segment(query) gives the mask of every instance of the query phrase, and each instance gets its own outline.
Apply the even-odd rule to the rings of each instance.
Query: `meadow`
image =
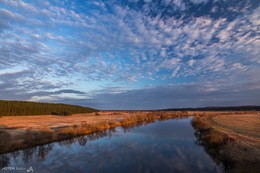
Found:
[[[259,112],[253,111],[244,112],[240,111],[234,112],[190,111],[191,112],[183,111],[101,111],[95,112],[77,114],[73,114],[69,116],[51,115],[4,116],[0,117],[0,153],[6,153],[34,146],[56,142],[102,131],[106,129],[112,129],[119,126],[128,126],[140,122],[145,122],[150,123],[156,120],[165,120],[173,118],[185,118],[193,116],[191,123],[195,131],[195,135],[197,139],[197,144],[202,145],[210,156],[218,163],[224,164],[227,169],[230,167],[235,168],[235,171],[243,171],[249,167],[254,171],[259,168],[260,156],[260,129]]]
[[[110,128],[114,128],[118,126],[122,126],[131,124],[137,122],[148,121],[150,122],[156,119],[181,118],[190,116],[189,112],[177,112],[143,111],[102,111],[98,112],[79,114],[74,114],[70,116],[43,115],[25,116],[3,116],[0,120],[0,153],[4,153],[36,145],[44,144],[52,142],[71,138],[88,134]]]
[[[209,113],[205,113],[194,116],[192,124],[196,131],[195,135],[197,136],[198,142],[199,144],[204,146],[206,150],[217,162],[221,162],[227,165],[227,169],[232,168],[234,172],[248,172],[249,170],[252,172],[259,170],[260,156],[260,122],[259,118],[260,118],[259,112],[213,112]]]

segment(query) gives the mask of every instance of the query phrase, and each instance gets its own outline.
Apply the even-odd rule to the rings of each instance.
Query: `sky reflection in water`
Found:
[[[113,131],[109,130],[94,134],[60,142],[24,150],[5,155],[1,155],[1,167],[5,166],[24,167],[28,168],[32,166],[35,172],[111,172],[181,172],[222,172],[216,165],[202,147],[195,144],[196,140],[193,129],[190,123],[191,118],[179,120],[170,120],[152,123],[129,129],[120,127],[117,128]]]

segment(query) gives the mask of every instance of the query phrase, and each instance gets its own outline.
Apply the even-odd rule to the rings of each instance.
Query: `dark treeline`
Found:
[[[64,115],[64,116],[78,113],[82,113],[97,112],[98,110],[86,107],[65,104],[45,103],[41,103],[22,101],[6,101],[0,100],[0,116],[10,116],[29,115],[51,115],[49,114],[56,115]]]
[[[163,111],[260,111],[260,106],[232,106],[228,107],[207,107],[191,108],[175,108],[163,109]]]

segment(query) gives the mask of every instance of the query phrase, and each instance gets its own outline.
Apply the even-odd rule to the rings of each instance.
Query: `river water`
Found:
[[[152,123],[139,123],[134,125],[122,127],[118,127],[113,130],[108,130],[68,140],[35,147],[6,154],[0,156],[0,172],[33,172],[59,173],[84,172],[97,172],[126,173],[130,172],[137,173],[139,172],[144,173],[162,173],[167,172],[196,173],[203,172],[207,173],[214,172],[223,172],[220,168],[205,151],[203,147],[196,144],[196,139],[194,135],[194,131],[191,125],[191,117],[186,119],[172,119],[164,121],[156,121]]]

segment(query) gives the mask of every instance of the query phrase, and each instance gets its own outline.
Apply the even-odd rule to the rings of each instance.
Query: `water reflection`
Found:
[[[0,155],[0,164],[1,168],[8,166],[22,166],[27,167],[32,166],[36,172],[127,172],[214,172],[222,172],[207,154],[202,147],[195,144],[196,139],[193,134],[194,132],[190,124],[190,118],[188,119],[179,120],[157,121],[155,123],[145,122],[139,123],[107,130],[76,138],[46,145],[39,146],[7,154]]]
[[[3,154],[4,155],[0,155],[0,168],[7,167],[9,165],[10,159],[8,156]]]
[[[242,173],[247,172],[254,173],[259,172],[260,168],[260,165],[258,161],[252,161],[244,160],[241,162],[237,161],[237,162],[233,160],[229,154],[230,153],[224,153],[224,151],[227,152],[232,148],[229,148],[234,146],[225,146],[228,147],[224,149],[220,147],[221,148],[214,146],[208,145],[205,141],[205,139],[201,133],[197,132],[195,133],[196,139],[196,144],[201,146],[205,149],[206,153],[208,153],[217,165],[219,165],[223,171],[223,172],[228,173],[235,173],[240,172]]]

